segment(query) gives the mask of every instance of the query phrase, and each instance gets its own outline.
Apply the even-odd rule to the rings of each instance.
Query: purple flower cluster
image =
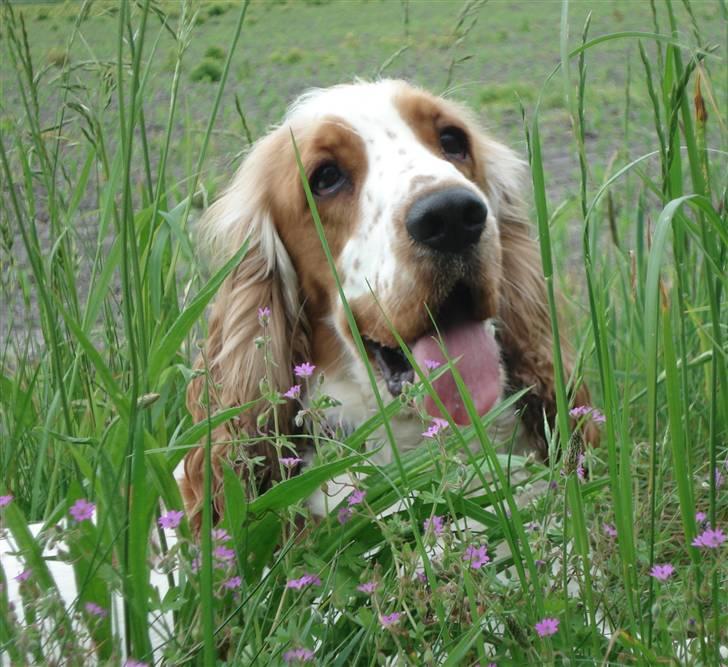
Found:
[[[611,538],[616,539],[618,534],[616,528],[613,524],[604,523],[602,527],[604,532],[607,536]]]
[[[108,614],[107,610],[106,610],[97,604],[93,602],[87,602],[84,606],[86,612],[93,616],[100,618],[105,618]]]
[[[600,410],[591,406],[581,405],[583,406],[576,406],[569,411],[569,415],[573,418],[577,419],[580,418],[589,418],[594,422],[600,424],[605,422],[606,418]]]
[[[174,529],[178,527],[181,521],[184,516],[184,512],[182,511],[171,510],[165,514],[161,515],[158,521],[158,525],[164,529]]]
[[[83,499],[78,499],[70,509],[69,513],[75,521],[80,522],[92,519],[95,509],[95,504]]]
[[[674,567],[670,564],[655,564],[650,571],[650,576],[660,581],[665,581],[675,572]]]
[[[546,637],[554,635],[558,630],[559,624],[559,620],[555,618],[544,618],[544,619],[535,624],[535,630],[540,637]]]
[[[266,306],[258,309],[258,319],[261,326],[264,326],[268,324],[270,320],[271,312],[270,308]]]
[[[442,516],[435,515],[431,518],[426,519],[423,523],[423,529],[425,533],[431,532],[436,536],[441,535],[444,529],[444,520]]]
[[[352,508],[362,503],[366,496],[366,491],[359,489],[355,489],[346,497],[346,506],[339,507],[337,515],[338,522],[342,525],[348,522],[354,514],[354,510]]]
[[[283,654],[283,658],[286,663],[299,662],[309,662],[313,660],[314,656],[314,652],[305,648],[298,648],[287,651]]]
[[[720,528],[717,529],[707,528],[692,541],[692,546],[699,548],[717,549],[725,542],[726,536]]]
[[[576,471],[577,475],[580,480],[585,481],[586,479],[586,470],[584,466],[587,457],[583,453],[579,455],[578,460]]]
[[[228,532],[224,529],[213,529],[212,534],[213,541],[224,542],[230,541],[231,537]]]
[[[367,594],[371,594],[375,591],[377,587],[377,583],[373,581],[365,582],[357,586],[357,590],[363,593]]]
[[[308,362],[303,363],[295,366],[294,369],[294,376],[301,378],[307,378],[312,376],[316,366]]]
[[[286,584],[286,588],[291,589],[300,590],[311,585],[321,585],[321,581],[319,577],[315,575],[311,574],[305,574],[297,579],[288,580]]]
[[[366,495],[366,491],[357,489],[352,492],[347,498],[347,503],[349,507],[352,507],[362,503]]]
[[[379,619],[381,624],[383,628],[389,628],[398,623],[401,616],[401,612],[394,612],[388,615],[380,615]]]
[[[487,547],[482,545],[476,546],[469,545],[466,549],[463,558],[466,562],[469,562],[471,569],[479,569],[491,560],[487,554]]]
[[[427,438],[435,438],[439,432],[448,427],[448,423],[445,419],[434,417],[431,424],[421,435]]]
[[[283,466],[289,469],[291,469],[303,462],[303,459],[296,457],[280,457],[280,461]]]
[[[11,493],[6,495],[0,495],[0,508],[3,508],[10,504],[14,497]]]
[[[301,384],[294,384],[282,395],[285,397],[291,399],[295,399],[300,397],[301,393]]]
[[[235,558],[235,552],[234,550],[223,545],[219,545],[213,549],[213,555],[217,560],[222,561],[229,561]]]

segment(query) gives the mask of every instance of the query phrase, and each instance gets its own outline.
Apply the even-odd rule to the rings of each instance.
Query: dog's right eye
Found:
[[[326,163],[317,168],[312,175],[309,181],[310,187],[314,195],[321,196],[332,195],[338,191],[346,181],[345,175],[339,167],[334,163]]]

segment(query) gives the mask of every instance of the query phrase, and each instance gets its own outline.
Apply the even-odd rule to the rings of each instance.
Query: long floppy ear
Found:
[[[545,459],[547,453],[544,429],[544,413],[552,426],[555,418],[556,406],[553,355],[553,340],[540,254],[525,212],[525,206],[520,195],[524,165],[510,149],[484,135],[477,137],[477,149],[484,163],[482,187],[486,193],[498,222],[502,254],[499,317],[501,323],[499,335],[510,387],[514,390],[532,387],[522,400],[522,419],[529,432],[536,436],[534,444]],[[562,356],[566,382],[573,376],[575,368],[572,350],[568,342],[568,332],[560,327]],[[590,405],[589,391],[585,384],[579,384],[572,391],[574,405]],[[583,430],[584,439],[594,444],[598,444],[598,432],[592,424],[587,424]]]
[[[202,354],[196,363],[200,373],[188,386],[187,405],[196,422],[222,409],[246,404],[261,398],[261,383],[267,379],[272,390],[284,391],[291,386],[293,362],[306,358],[308,339],[299,298],[297,277],[287,252],[276,231],[267,199],[266,175],[274,162],[277,145],[273,134],[257,143],[222,196],[208,209],[201,224],[201,237],[217,262],[224,262],[248,239],[249,247],[247,254],[222,285],[211,310],[208,335]],[[293,414],[287,404],[275,406],[275,420],[270,403],[260,400],[236,419],[216,428],[213,433],[213,502],[215,518],[220,518],[224,505],[222,483],[223,461],[228,461],[249,484],[262,491],[281,476],[269,429],[275,423],[284,435],[291,432]],[[203,498],[204,450],[200,445],[186,455],[181,487],[192,525],[199,528]],[[271,310],[264,328],[259,315],[261,309]],[[209,394],[209,407],[204,401]],[[259,345],[264,337],[267,345]]]

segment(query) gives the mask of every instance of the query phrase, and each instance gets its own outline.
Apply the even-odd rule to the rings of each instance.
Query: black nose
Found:
[[[406,228],[412,239],[437,251],[455,253],[461,252],[478,241],[485,227],[488,210],[482,200],[475,192],[463,187],[456,187],[430,193],[415,201],[411,206],[406,219]]]

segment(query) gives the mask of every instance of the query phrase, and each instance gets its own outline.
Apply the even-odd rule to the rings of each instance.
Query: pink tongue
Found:
[[[459,372],[470,393],[478,414],[482,416],[490,410],[500,395],[501,387],[499,356],[499,348],[492,334],[482,322],[465,322],[454,327],[443,333],[442,338],[450,359],[460,358],[456,365]],[[457,424],[466,425],[471,423],[451,372],[447,371],[432,384],[438,396]],[[426,360],[445,364],[446,360],[433,336],[428,334],[417,340],[412,349],[413,354],[419,366],[423,369],[427,369]],[[425,408],[432,417],[442,416],[433,399],[428,394],[425,398]]]

